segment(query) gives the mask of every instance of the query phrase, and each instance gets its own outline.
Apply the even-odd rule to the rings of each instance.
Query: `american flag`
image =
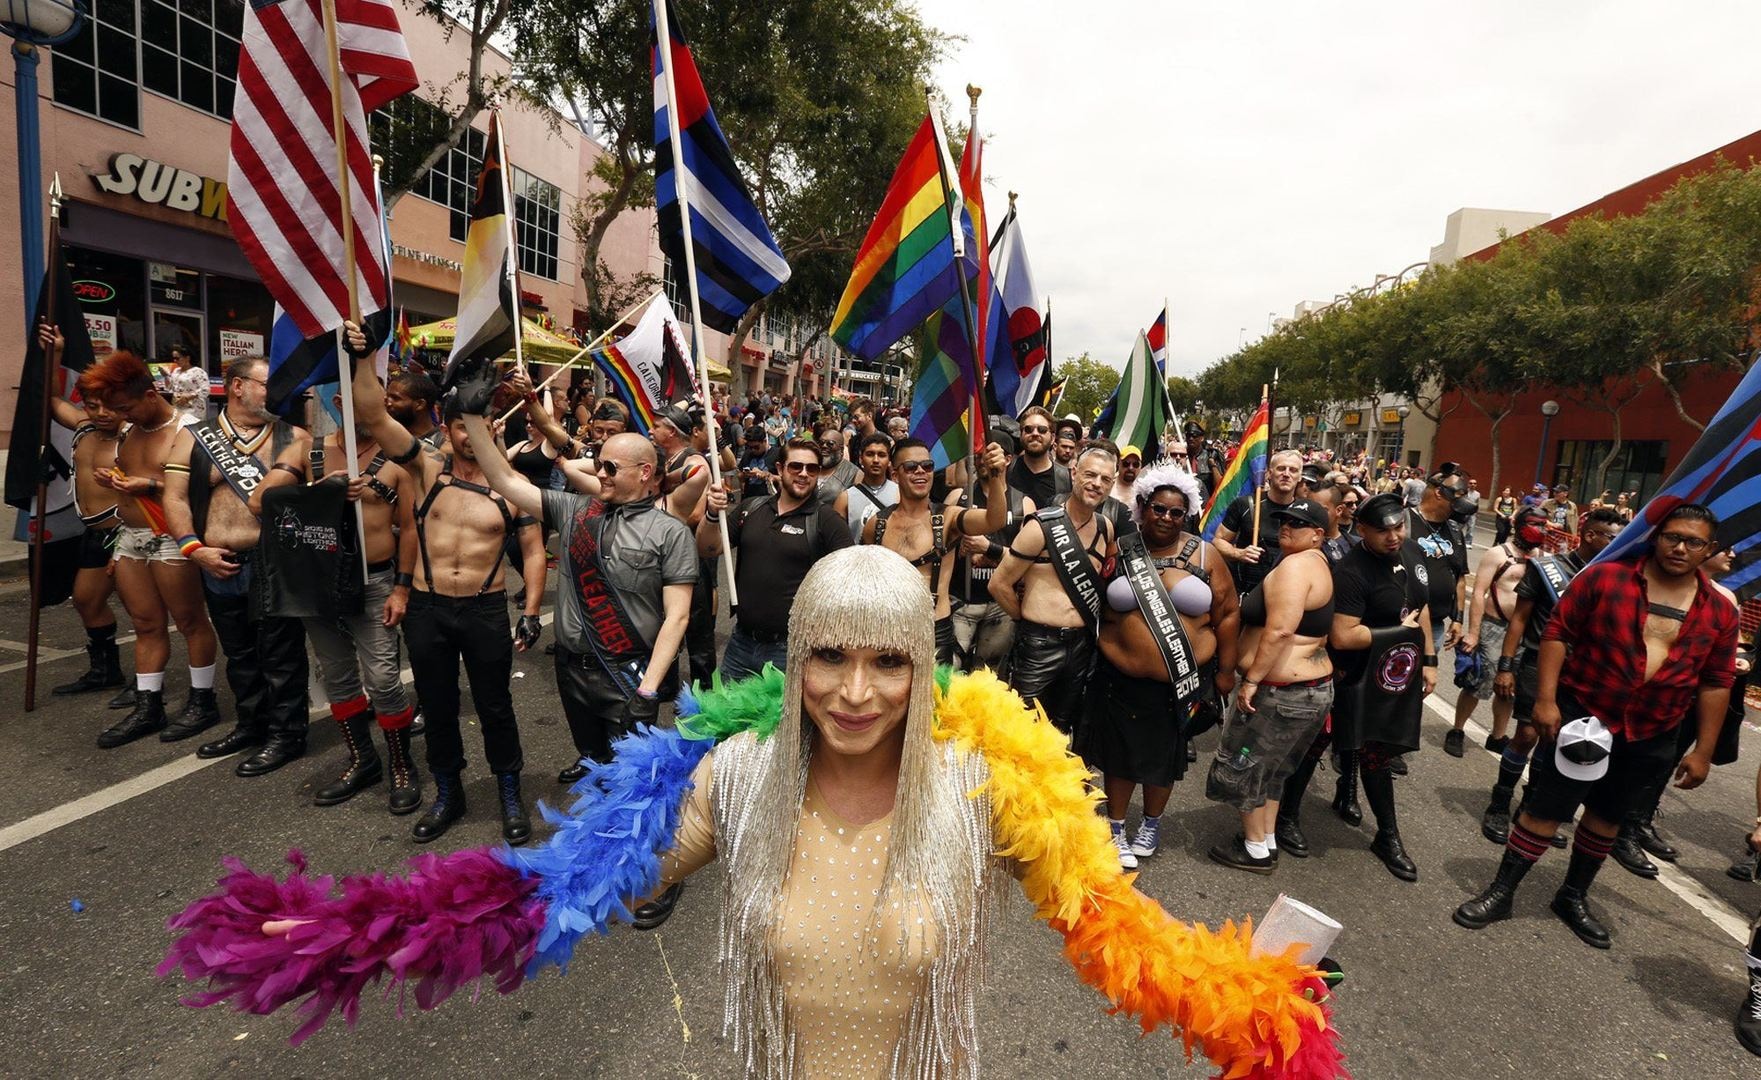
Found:
[[[321,0],[253,0],[246,9],[230,146],[228,213],[236,239],[277,303],[307,338],[335,330],[347,316],[348,296],[326,40]],[[337,25],[358,292],[364,314],[388,305],[388,266],[378,238],[380,223],[365,115],[417,86],[417,77],[392,3],[382,0],[334,0]]]

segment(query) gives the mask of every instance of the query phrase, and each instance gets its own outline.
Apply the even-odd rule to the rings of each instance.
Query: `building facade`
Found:
[[[273,313],[271,300],[235,242],[227,222],[225,180],[243,0],[98,0],[82,34],[47,54],[39,72],[43,187],[56,175],[65,191],[61,232],[84,318],[98,349],[127,348],[151,360],[167,360],[172,345],[185,345],[216,375],[231,358],[265,352]],[[584,290],[574,218],[601,147],[571,120],[547,111],[512,106],[501,112],[516,213],[522,301],[526,314],[587,335]],[[412,326],[456,313],[466,217],[489,119],[483,114],[462,142],[394,202],[390,217],[395,305],[404,309]],[[376,141],[435,106],[424,97],[468,65],[467,38],[407,7],[400,20],[424,86],[371,118]],[[34,295],[38,282],[13,256],[0,266],[0,326],[0,446],[8,439],[26,330],[24,295]],[[617,275],[663,278],[653,210],[621,214],[605,238],[600,257]],[[15,170],[0,170],[0,221],[16,222],[20,211]],[[13,101],[0,105],[0,146],[16,146]],[[508,58],[491,50],[483,59],[487,72],[506,72]],[[15,89],[5,80],[0,95],[10,99]]]

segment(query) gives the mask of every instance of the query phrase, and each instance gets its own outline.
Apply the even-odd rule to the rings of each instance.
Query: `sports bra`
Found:
[[[1298,636],[1314,638],[1325,637],[1331,630],[1334,608],[1333,602],[1331,598],[1319,608],[1305,610],[1295,630]],[[1254,587],[1240,602],[1240,610],[1243,626],[1264,627],[1266,623],[1266,607],[1262,583]]]

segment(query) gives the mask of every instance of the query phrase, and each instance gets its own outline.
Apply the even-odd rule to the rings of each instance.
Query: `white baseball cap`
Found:
[[[1565,778],[1581,781],[1597,781],[1606,774],[1613,743],[1612,735],[1597,717],[1585,716],[1562,725],[1556,744],[1554,767]]]

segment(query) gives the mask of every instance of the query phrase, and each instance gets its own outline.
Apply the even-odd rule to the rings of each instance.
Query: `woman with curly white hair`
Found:
[[[1186,720],[1196,709],[1216,709],[1218,695],[1225,697],[1234,689],[1239,610],[1233,580],[1217,550],[1196,533],[1202,504],[1197,480],[1187,471],[1167,463],[1144,469],[1133,486],[1131,511],[1139,533],[1121,536],[1117,577],[1110,583],[1099,636],[1100,659],[1086,699],[1088,704],[1080,750],[1087,764],[1103,772],[1109,821],[1122,866],[1128,869],[1158,850],[1160,817],[1188,762]],[[1135,833],[1127,837],[1125,819],[1134,791],[1143,787],[1143,818]],[[1165,618],[1170,607],[1177,619]]]

